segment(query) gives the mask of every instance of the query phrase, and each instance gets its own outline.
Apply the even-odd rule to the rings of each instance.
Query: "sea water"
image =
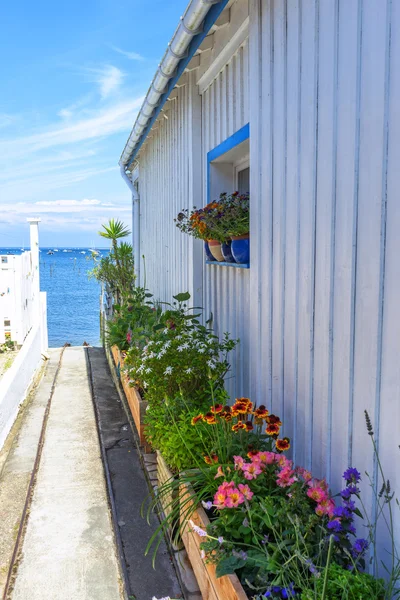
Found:
[[[47,254],[51,249],[41,247],[40,258],[40,289],[47,292],[49,347],[59,347],[67,343],[74,345],[81,345],[85,342],[93,346],[100,345],[100,295],[101,291],[99,283],[88,275],[95,265],[88,248],[60,249],[52,254]],[[9,252],[20,254],[20,250],[10,249],[0,249],[0,255]],[[106,255],[109,250],[99,250],[100,255]]]

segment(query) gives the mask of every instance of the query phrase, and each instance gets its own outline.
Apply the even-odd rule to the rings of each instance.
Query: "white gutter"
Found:
[[[201,26],[212,5],[217,3],[221,0],[191,0],[169,44],[151,84],[124,149],[120,159],[121,171],[123,167],[126,167],[143,131],[147,125],[157,104],[169,81],[175,75],[175,70],[181,59],[185,57],[187,49],[194,36],[201,32]]]
[[[133,225],[132,229],[134,262],[136,281],[136,285],[140,287],[140,200],[138,192],[132,181],[126,172],[122,164],[121,163],[120,168],[121,175],[131,191],[132,195],[132,219]]]

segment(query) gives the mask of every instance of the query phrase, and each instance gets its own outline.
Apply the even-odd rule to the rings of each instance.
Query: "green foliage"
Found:
[[[89,277],[94,277],[100,282],[106,285],[118,302],[123,301],[133,293],[135,277],[134,268],[133,250],[131,245],[126,243],[122,243],[119,245],[115,245],[107,256],[102,257],[100,261],[96,261],[95,267],[89,273]]]
[[[385,594],[385,585],[382,579],[376,579],[372,576],[366,573],[347,570],[334,563],[329,566],[326,590],[326,599],[331,600],[380,600],[384,598]],[[305,590],[301,595],[301,600],[316,600],[322,597],[323,588],[325,576],[324,570],[320,577],[314,579],[314,588]]]
[[[181,471],[192,467],[196,464],[198,457],[207,452],[194,427],[190,424],[190,418],[194,416],[195,412],[186,411],[182,406],[182,412],[178,412],[176,416],[172,416],[167,402],[156,406],[150,405],[145,415],[146,431],[146,436],[152,446],[161,452],[165,460],[172,470],[177,473]]]
[[[126,237],[131,233],[130,231],[120,220],[110,219],[107,224],[102,224],[103,231],[99,231],[99,235],[114,242],[119,239]]]
[[[161,311],[151,300],[152,296],[145,288],[135,287],[123,305],[114,305],[114,313],[113,317],[108,324],[106,334],[106,339],[109,346],[116,345],[121,351],[128,351],[133,344],[140,351],[145,345],[148,338],[152,333],[159,319]]]
[[[163,304],[168,307],[160,316],[159,323],[153,329],[153,333],[144,349],[132,347],[128,353],[126,363],[130,379],[137,381],[146,392],[146,399],[157,407],[168,399],[171,409],[178,398],[181,403],[183,399],[190,408],[200,406],[205,402],[210,404],[211,392],[210,385],[216,390],[223,388],[225,376],[229,369],[228,354],[237,344],[226,333],[222,341],[198,321],[201,312],[195,314],[193,308],[188,309],[183,302],[190,297],[187,293],[177,295],[175,304]]]

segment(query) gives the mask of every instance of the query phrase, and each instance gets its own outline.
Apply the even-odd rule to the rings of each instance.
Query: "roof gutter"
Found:
[[[151,84],[124,149],[120,159],[121,173],[131,165],[139,149],[159,114],[170,93],[194,54],[227,4],[229,0],[191,0],[169,44]]]

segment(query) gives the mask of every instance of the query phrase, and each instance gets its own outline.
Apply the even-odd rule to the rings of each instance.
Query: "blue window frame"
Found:
[[[207,153],[207,204],[214,198],[218,197],[220,193],[225,191],[229,193],[234,190],[235,186],[234,182],[235,172],[235,162],[242,151],[248,153],[248,142],[250,134],[250,125],[248,123],[214,148]],[[227,266],[237,268],[249,268],[249,264],[240,264],[212,261],[206,261],[206,264],[217,266]]]

